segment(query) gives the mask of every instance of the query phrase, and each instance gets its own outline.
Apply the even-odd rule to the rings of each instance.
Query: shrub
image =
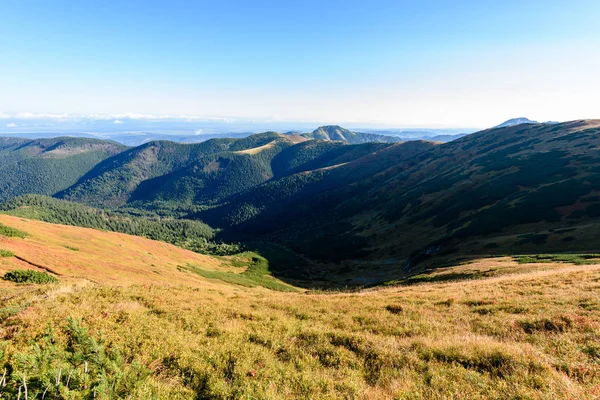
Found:
[[[55,277],[48,274],[49,273],[35,271],[31,270],[13,270],[6,273],[3,277],[3,279],[9,281],[17,283],[33,283],[38,284],[55,283],[59,281]]]
[[[11,227],[4,225],[0,223],[0,236],[24,238],[29,235],[27,233]]]
[[[134,393],[149,379],[150,371],[136,360],[125,356],[119,349],[106,343],[102,338],[93,336],[80,320],[69,318],[66,326],[63,330],[67,340],[64,344],[58,341],[53,330],[48,328],[26,351],[15,355],[15,361],[7,365],[9,384],[5,389],[9,394],[8,398],[18,398],[17,388],[26,379],[30,398],[63,399],[92,399],[141,398]]]
[[[10,251],[6,250],[0,249],[0,257],[13,257],[14,255],[14,253]]]

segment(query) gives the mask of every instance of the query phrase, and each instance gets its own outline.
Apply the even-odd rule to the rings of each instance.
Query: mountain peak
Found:
[[[338,125],[327,125],[316,128],[313,132],[301,134],[306,138],[315,140],[334,141],[339,141],[351,144],[355,144],[371,142],[399,142],[403,140],[398,137],[387,136],[375,134],[358,132],[351,131]]]
[[[516,118],[510,119],[494,127],[495,128],[507,127],[526,123],[529,124],[535,124],[540,123],[537,121],[528,119],[528,118],[523,117],[520,117]]]

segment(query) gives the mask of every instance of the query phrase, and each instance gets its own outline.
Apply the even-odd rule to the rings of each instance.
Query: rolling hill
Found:
[[[71,187],[57,194],[59,198],[87,203],[98,206],[121,206],[131,201],[174,200],[192,203],[206,190],[202,198],[207,201],[217,194],[235,191],[269,179],[272,175],[269,162],[276,152],[302,139],[295,139],[272,132],[268,132],[241,139],[214,139],[196,144],[184,144],[164,141],[152,142],[130,149],[100,163]]]
[[[51,195],[72,185],[100,162],[126,149],[125,146],[113,142],[94,139],[65,137],[59,137],[50,139],[38,139],[34,140],[14,138],[0,138],[0,201],[23,194],[34,193],[38,194]]]

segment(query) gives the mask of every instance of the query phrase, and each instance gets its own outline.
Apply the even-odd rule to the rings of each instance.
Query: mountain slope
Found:
[[[234,241],[253,239],[276,243],[305,257],[325,276],[343,276],[342,270],[350,271],[349,276],[363,274],[349,284],[375,283],[405,276],[432,263],[455,257],[490,254],[526,253],[536,251],[594,251],[600,222],[600,121],[572,121],[558,124],[523,124],[482,131],[445,144],[425,142],[346,144],[339,142],[312,140],[297,143],[294,136],[266,133],[239,140],[218,140],[192,145],[158,142],[127,150],[100,163],[74,186],[58,195],[62,197],[99,205],[153,207],[166,203],[182,208],[176,215],[200,219],[221,230],[221,238]],[[306,271],[288,271],[308,278],[312,275]],[[13,140],[4,145],[11,148],[21,143]]]
[[[176,172],[187,168],[187,172],[198,171],[197,167],[215,160],[215,158],[207,159],[217,154],[238,152],[266,145],[274,141],[282,142],[288,145],[293,145],[292,141],[277,133],[269,132],[242,139],[215,139],[196,144],[184,144],[162,141],[149,143],[126,151],[99,164],[70,188],[58,194],[58,197],[99,206],[120,206],[131,200],[145,200],[159,197],[154,191],[156,186],[164,185],[170,174],[175,174],[175,180],[179,176]],[[139,186],[145,181],[157,178],[161,178],[151,184]],[[198,185],[192,185],[194,194]],[[181,193],[174,189],[173,195]]]
[[[370,157],[332,168],[277,179],[240,196],[222,208],[204,212],[201,216],[212,222],[219,211],[234,228],[249,233],[259,232],[301,253],[318,259],[340,261],[360,258],[378,262],[390,261],[397,274],[408,273],[414,262],[434,253],[440,255],[497,254],[534,251],[565,251],[594,250],[600,226],[600,150],[600,121],[574,121],[555,125],[521,125],[483,131],[446,144],[434,146],[401,162],[397,159],[387,165],[382,154],[402,148],[396,145]],[[367,166],[375,169],[363,176],[355,174]],[[379,173],[375,167],[376,163],[383,163]],[[344,176],[354,176],[356,180],[344,180]]]
[[[220,207],[201,212],[198,216],[218,226],[230,229],[234,232],[252,235],[259,233],[267,233],[282,226],[290,224],[295,225],[297,219],[309,220],[316,215],[320,215],[348,199],[337,196],[346,190],[363,191],[373,179],[384,176],[388,170],[402,169],[418,161],[418,157],[435,147],[435,143],[414,141],[389,145],[370,144],[366,145],[342,146],[354,152],[355,158],[344,159],[336,157],[333,161],[343,161],[337,164],[324,163],[312,169],[302,169],[298,172],[272,180],[231,198],[229,202]]]
[[[181,204],[212,204],[217,203],[230,196],[265,182],[273,177],[272,161],[279,153],[294,145],[287,137],[275,137],[264,145],[248,148],[247,146],[233,147],[243,149],[217,153],[205,156],[176,171],[142,182],[131,194],[130,201],[152,202],[157,201],[168,202],[176,199]]]
[[[358,144],[372,142],[401,142],[404,140],[398,137],[381,135],[369,133],[354,132],[336,125],[332,125],[328,126],[322,126],[310,133],[303,133],[302,136],[313,140],[336,141],[340,141],[351,144]]]
[[[77,278],[97,283],[118,285],[139,284],[211,284],[199,276],[193,276],[178,270],[178,266],[190,263],[205,266],[211,269],[228,269],[227,264],[215,257],[195,253],[166,243],[124,234],[71,226],[53,224],[0,214],[0,224],[23,231],[29,235],[25,239],[4,237],[0,235],[0,248],[11,251],[16,257],[0,258],[0,274],[15,268],[49,271],[63,281]]]
[[[350,145],[340,142],[313,141],[302,137],[283,135],[271,131],[241,139],[216,139],[197,144],[182,144],[170,142],[152,142],[123,152],[100,163],[71,187],[57,194],[59,198],[100,206],[118,207],[127,204],[147,208],[151,203],[183,208],[189,208],[218,204],[231,196],[243,192],[272,179],[303,170],[317,169],[351,161],[390,145],[385,143],[367,143],[359,145]]]
[[[93,139],[65,137],[32,140],[15,138],[0,138],[0,202],[15,196],[32,193],[51,195],[72,185],[100,162],[126,149],[125,146],[112,142]]]

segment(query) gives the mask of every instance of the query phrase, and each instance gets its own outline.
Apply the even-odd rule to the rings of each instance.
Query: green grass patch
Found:
[[[79,248],[67,245],[63,246],[67,249],[74,251],[79,251]]]
[[[187,264],[184,266],[178,266],[178,270],[185,272],[189,272],[194,273],[209,279],[217,279],[229,283],[247,287],[252,287],[261,286],[273,290],[285,292],[296,292],[295,288],[282,282],[277,280],[270,275],[268,261],[255,253],[244,253],[245,257],[249,257],[249,261],[244,262],[248,269],[241,273],[236,273],[221,271],[207,270],[192,264]]]
[[[600,263],[600,254],[534,254],[530,255],[522,255],[514,256],[515,261],[522,264],[533,263],[549,263],[553,262],[566,263],[572,263],[576,265],[587,265]]]
[[[24,238],[28,236],[26,232],[10,227],[0,223],[0,236]]]
[[[0,249],[0,257],[13,257],[14,255],[14,253],[8,250]]]
[[[256,254],[256,253],[248,251],[236,254],[229,260],[231,266],[238,268],[249,268],[252,263],[252,258],[257,255]]]
[[[41,272],[30,270],[13,270],[6,273],[3,277],[3,279],[9,281],[17,283],[31,283],[40,284],[55,283],[59,280],[45,272]]]

